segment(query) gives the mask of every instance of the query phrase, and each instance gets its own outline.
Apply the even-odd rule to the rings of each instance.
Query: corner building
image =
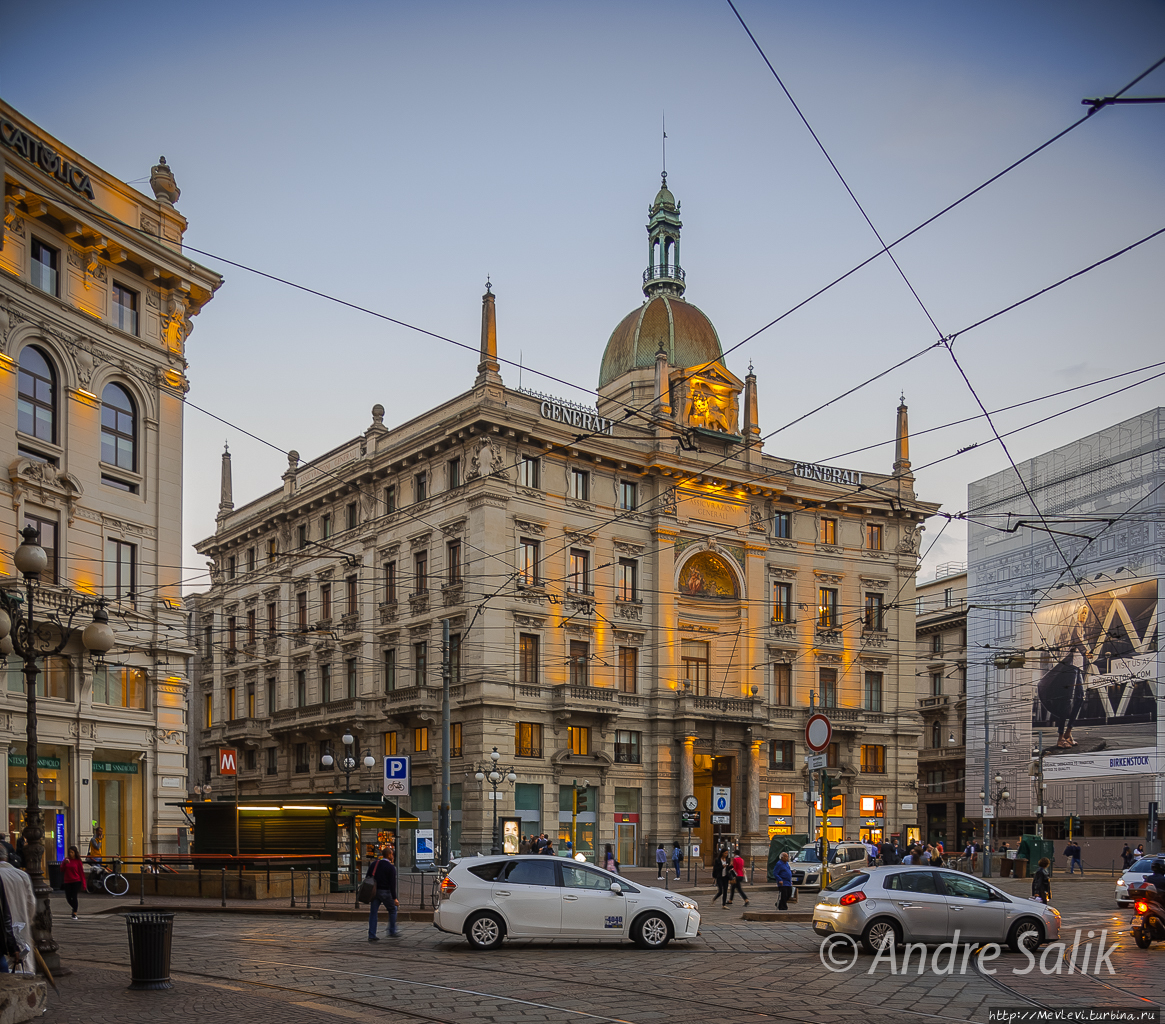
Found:
[[[181,595],[182,533],[183,398],[187,389],[185,347],[192,321],[222,283],[218,275],[190,261],[181,251],[186,220],[174,207],[180,193],[164,157],[152,170],[152,199],[105,172],[0,102],[0,162],[4,184],[4,218],[0,230],[0,491],[0,587],[24,589],[11,560],[26,525],[34,526],[50,560],[36,587],[36,618],[65,620],[80,597],[105,596],[117,646],[99,663],[87,656],[78,633],[60,655],[41,660],[38,681],[38,756],[47,864],[63,860],[68,844],[84,849],[96,825],[104,828],[106,856],[177,852],[185,817],[171,803],[185,797],[188,760],[187,669],[192,656]],[[21,659],[9,655],[0,692],[0,788],[5,804],[5,831],[20,833],[26,804],[26,698]],[[44,640],[60,638],[50,626]]]
[[[643,303],[615,327],[601,360],[597,408],[506,386],[499,370],[494,294],[483,296],[480,364],[472,388],[410,422],[389,428],[379,405],[363,434],[308,463],[292,451],[282,487],[238,509],[232,506],[230,456],[224,454],[222,503],[215,534],[196,546],[212,563],[215,586],[198,600],[200,659],[198,694],[200,772],[225,796],[234,783],[214,781],[216,746],[240,745],[243,797],[380,787],[380,768],[357,770],[351,780],[321,762],[352,731],[358,765],[367,750],[413,757],[412,811],[435,828],[440,797],[442,619],[450,620],[452,681],[452,849],[465,855],[490,848],[494,802],[473,772],[494,746],[518,779],[498,789],[497,814],[507,836],[547,831],[559,848],[570,836],[573,788],[588,781],[587,810],[577,818],[577,848],[589,855],[611,842],[623,864],[654,863],[655,844],[680,839],[681,799],[698,798],[702,857],[718,833],[760,856],[773,834],[808,830],[804,730],[811,690],[830,709],[835,735],[827,757],[843,781],[844,804],[827,823],[832,838],[888,834],[915,820],[918,723],[914,671],[914,583],[923,520],[937,508],[914,497],[904,405],[898,411],[898,459],[890,474],[815,466],[763,454],[756,377],[729,371],[712,321],[685,298],[678,207],[665,179],[651,207]],[[713,790],[728,799],[714,821]]]

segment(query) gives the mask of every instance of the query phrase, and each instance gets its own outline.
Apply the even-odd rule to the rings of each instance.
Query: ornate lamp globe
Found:
[[[501,781],[502,776],[499,772],[495,771],[491,771],[488,777],[490,782],[495,784]]]
[[[94,614],[93,621],[87,625],[82,635],[82,641],[86,649],[95,654],[103,654],[111,650],[115,644],[115,635],[109,624],[108,615],[103,607],[98,607]]]
[[[475,779],[480,782],[485,779],[485,775],[483,771],[479,771],[475,773]]]
[[[516,773],[511,772],[506,775],[506,781],[512,784],[516,782]]]
[[[13,561],[17,570],[27,577],[37,576],[47,568],[48,562],[48,555],[37,542],[38,534],[32,526],[26,526],[22,532],[22,541],[14,555]]]
[[[7,612],[0,608],[0,640],[6,639],[9,635],[11,630],[11,620]]]
[[[321,763],[326,767],[331,767],[334,762],[333,756],[329,753],[325,753],[321,759]]]
[[[366,768],[372,768],[375,763],[375,758],[371,753],[367,753],[363,759],[363,763]]]
[[[490,757],[495,763],[499,760],[501,755],[495,746],[490,753]]]
[[[353,735],[349,732],[345,732],[342,738],[342,742],[343,742],[345,746],[351,746],[355,741]]]

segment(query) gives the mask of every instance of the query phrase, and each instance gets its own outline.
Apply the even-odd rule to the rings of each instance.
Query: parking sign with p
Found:
[[[384,795],[396,797],[410,795],[410,758],[406,756],[387,756],[384,760]]]

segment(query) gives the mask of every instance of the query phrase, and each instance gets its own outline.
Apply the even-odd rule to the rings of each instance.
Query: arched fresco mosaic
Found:
[[[693,556],[681,569],[679,581],[679,592],[681,596],[703,599],[734,600],[739,596],[735,576],[721,556],[708,552],[702,552]]]

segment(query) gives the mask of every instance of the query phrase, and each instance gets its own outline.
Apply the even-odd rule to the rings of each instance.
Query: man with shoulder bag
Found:
[[[383,904],[389,912],[389,937],[398,937],[397,914],[399,903],[397,887],[397,870],[393,860],[392,847],[384,847],[370,866],[359,894],[362,902],[367,894],[370,907],[368,930],[368,942],[378,941],[377,928],[379,905]]]

